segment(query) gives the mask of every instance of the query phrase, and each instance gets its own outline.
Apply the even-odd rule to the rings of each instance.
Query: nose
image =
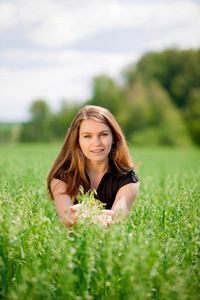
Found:
[[[96,136],[97,137],[94,137],[93,141],[93,145],[96,146],[97,146],[101,145],[101,141],[100,137]]]

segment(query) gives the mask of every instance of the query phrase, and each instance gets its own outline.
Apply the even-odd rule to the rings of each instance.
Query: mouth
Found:
[[[93,153],[100,153],[104,151],[103,149],[98,149],[100,150],[96,150],[90,151]]]

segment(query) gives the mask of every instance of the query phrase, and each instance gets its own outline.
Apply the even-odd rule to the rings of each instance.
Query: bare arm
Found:
[[[130,183],[120,188],[118,192],[117,193],[115,200],[111,209],[113,211],[118,214],[121,214],[121,212],[124,219],[128,216],[128,215],[135,199],[138,193],[139,189],[139,182],[135,183]]]
[[[62,194],[65,192],[66,188],[66,183],[58,179],[53,178],[51,182],[51,189],[55,202],[55,206],[59,217],[64,225],[71,226],[77,222],[77,214],[70,209],[70,207],[74,205],[74,204],[70,196],[66,194]]]

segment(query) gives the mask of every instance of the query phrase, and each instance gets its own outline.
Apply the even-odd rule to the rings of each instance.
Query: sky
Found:
[[[63,99],[70,102],[86,101],[92,96],[92,78],[103,74],[119,81],[121,71],[130,64],[136,63],[143,54],[149,51],[161,51],[167,48],[176,47],[180,49],[200,49],[200,0],[167,0],[163,1],[155,0],[38,0],[31,1],[22,0],[0,0],[0,122],[24,122],[30,119],[29,109],[32,102],[43,98],[50,106],[53,111],[58,111]]]

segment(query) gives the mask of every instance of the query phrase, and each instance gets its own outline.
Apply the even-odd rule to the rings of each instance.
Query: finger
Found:
[[[112,220],[112,217],[108,215],[103,214],[99,216],[99,219],[102,225],[102,226],[106,227],[111,224]]]
[[[106,220],[106,215],[102,214],[99,216],[99,220],[103,222]]]
[[[101,223],[102,226],[107,227],[107,224],[106,220],[102,220]]]
[[[70,211],[74,212],[78,212],[80,210],[81,204],[77,204],[69,207],[70,209]]]
[[[117,218],[118,216],[119,215],[115,212],[111,210],[105,210],[107,209],[103,210],[102,209],[102,214],[109,216],[111,216],[113,218]]]
[[[108,216],[106,221],[108,226],[109,225],[112,223],[112,217]]]
[[[73,207],[71,206],[70,205],[69,209],[72,213],[73,211]]]
[[[75,212],[77,210],[73,207],[75,206],[70,206],[69,208],[71,212]]]
[[[103,210],[100,212],[104,215],[111,216],[112,218],[115,214],[115,212],[111,210],[105,210],[107,209]]]

